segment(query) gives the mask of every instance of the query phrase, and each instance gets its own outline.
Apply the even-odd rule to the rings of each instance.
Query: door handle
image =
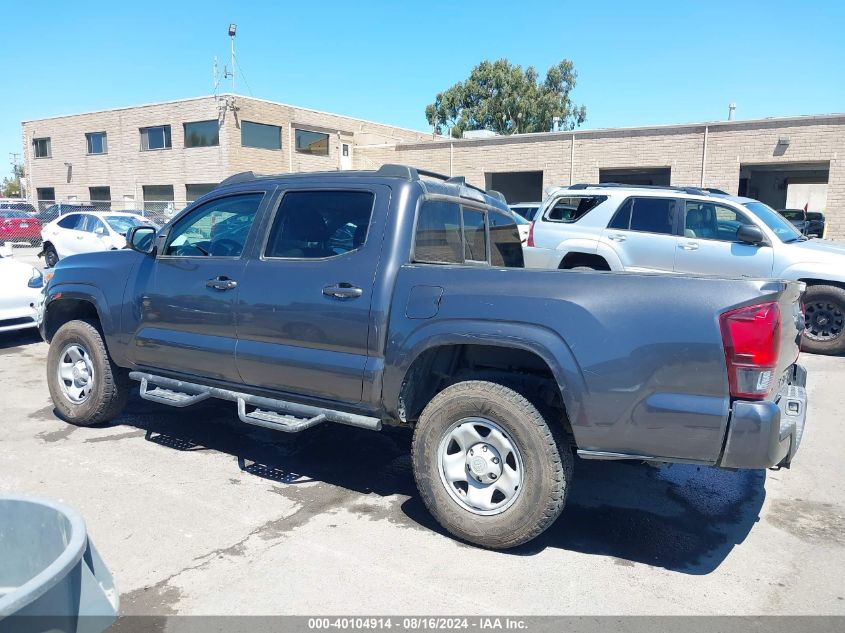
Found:
[[[82,240],[84,236],[82,235],[78,235],[76,239],[81,240]]]
[[[335,285],[325,287],[321,290],[324,295],[340,299],[348,299],[361,297],[363,293],[362,289],[354,286],[351,284],[346,282],[342,282]]]
[[[206,282],[206,287],[213,289],[222,291],[234,289],[237,285],[236,281],[224,276],[219,276]]]
[[[618,234],[610,234],[612,235],[608,235],[608,239],[609,239],[616,242],[623,242],[626,240],[626,236]]]
[[[680,247],[681,249],[689,251],[696,250],[699,248],[699,244],[695,242],[686,242],[688,243],[681,244]]]

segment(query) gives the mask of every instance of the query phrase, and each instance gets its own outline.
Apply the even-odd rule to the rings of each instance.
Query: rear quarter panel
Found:
[[[729,403],[727,374],[718,318],[727,309],[760,301],[766,282],[644,274],[475,268],[459,266],[405,264],[397,278],[386,349],[385,406],[394,410],[404,373],[418,353],[432,346],[460,342],[518,347],[534,351],[546,361],[557,380],[578,447],[583,449],[714,463],[720,454],[728,417]],[[413,287],[419,285],[435,285],[444,289],[436,316],[420,319],[407,318],[405,309]],[[773,282],[771,293],[775,298],[783,286]]]

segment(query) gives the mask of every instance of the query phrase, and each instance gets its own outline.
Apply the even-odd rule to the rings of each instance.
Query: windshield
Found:
[[[5,218],[29,218],[29,215],[21,211],[0,209],[0,217]]]
[[[105,218],[110,227],[119,234],[124,235],[132,228],[136,226],[149,225],[150,223],[145,221],[141,218],[137,218],[132,216],[106,216]]]
[[[781,215],[787,219],[791,221],[804,221],[804,215],[803,211],[799,210],[790,210],[789,209],[780,211]]]
[[[763,203],[758,201],[751,201],[743,205],[751,211],[771,229],[782,242],[787,243],[805,239],[799,230],[781,215],[770,207]]]

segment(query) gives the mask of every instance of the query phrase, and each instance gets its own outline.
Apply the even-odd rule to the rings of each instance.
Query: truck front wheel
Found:
[[[128,372],[114,364],[109,357],[102,337],[96,327],[87,321],[76,320],[65,323],[57,330],[51,340],[47,361],[47,381],[52,400],[59,414],[64,420],[80,426],[89,426],[109,421],[121,413],[127,401],[129,386]]]
[[[834,355],[845,352],[845,289],[836,286],[826,285],[812,285],[807,287],[803,299],[806,323],[802,348],[806,351],[813,353]]]
[[[440,392],[424,409],[415,428],[412,452],[414,472],[418,489],[428,509],[443,527],[459,539],[492,549],[506,549],[528,542],[548,528],[562,511],[572,477],[573,459],[571,451],[557,440],[554,433],[536,407],[518,392],[499,384],[483,381],[465,381],[453,385]]]

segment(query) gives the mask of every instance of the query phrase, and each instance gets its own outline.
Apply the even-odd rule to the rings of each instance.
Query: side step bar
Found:
[[[240,420],[246,423],[284,432],[298,432],[315,426],[324,422],[333,422],[377,431],[382,429],[381,419],[254,395],[215,387],[211,387],[141,372],[134,371],[129,374],[130,379],[141,381],[140,394],[142,398],[159,403],[179,407],[191,405],[211,397],[236,402]]]

